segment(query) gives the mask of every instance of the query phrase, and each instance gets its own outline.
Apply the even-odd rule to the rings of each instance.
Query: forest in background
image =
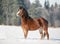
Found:
[[[49,25],[49,26],[54,27],[60,27],[60,5],[56,3],[53,5],[53,3],[50,7],[50,4],[48,0],[44,2],[44,7],[42,7],[42,4],[38,1],[40,0],[35,0],[35,3],[30,3],[30,1],[28,0],[0,0],[0,25],[20,25],[20,18],[16,16],[16,14],[18,10],[19,6],[21,6],[25,7],[25,8],[28,12],[31,17],[36,18],[42,17],[46,19],[47,21],[48,19]]]

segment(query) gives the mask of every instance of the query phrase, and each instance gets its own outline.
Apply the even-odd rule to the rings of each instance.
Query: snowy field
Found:
[[[28,39],[24,39],[23,31],[21,27],[19,26],[6,26],[0,25],[0,44],[60,44],[60,28],[50,28],[49,26],[49,33],[50,37],[49,35],[50,39],[48,40],[46,40],[46,38],[42,40],[40,40],[40,35],[38,30],[34,31],[29,31],[27,38]]]

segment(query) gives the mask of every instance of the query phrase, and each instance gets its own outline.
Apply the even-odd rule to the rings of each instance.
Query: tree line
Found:
[[[15,16],[17,15],[16,14],[18,10],[19,6],[21,6],[25,7],[29,14],[32,18],[37,18],[42,17],[46,19],[47,21],[48,19],[49,25],[49,26],[56,27],[60,27],[60,4],[59,6],[56,2],[54,5],[52,3],[51,7],[49,1],[47,1],[45,0],[44,5],[44,7],[42,7],[42,4],[38,1],[40,0],[35,0],[35,3],[32,3],[31,5],[30,1],[26,0],[0,0],[0,25],[4,24],[5,25],[20,25],[20,18]]]

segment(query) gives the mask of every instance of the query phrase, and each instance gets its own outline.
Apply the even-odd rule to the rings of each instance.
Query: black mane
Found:
[[[21,6],[20,8],[19,6],[19,9],[23,9],[25,13],[24,16],[24,17],[28,19],[32,19],[28,14],[28,12],[25,8]]]

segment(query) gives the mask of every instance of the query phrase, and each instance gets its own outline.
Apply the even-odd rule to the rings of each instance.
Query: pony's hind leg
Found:
[[[49,36],[48,29],[46,27],[44,30],[44,38],[46,35],[48,40],[49,40]]]
[[[39,30],[41,37],[42,40],[43,38],[43,30],[41,29]]]
[[[46,33],[44,31],[43,37],[47,36],[46,35]]]
[[[46,31],[47,38],[49,41],[49,35],[48,31]]]

